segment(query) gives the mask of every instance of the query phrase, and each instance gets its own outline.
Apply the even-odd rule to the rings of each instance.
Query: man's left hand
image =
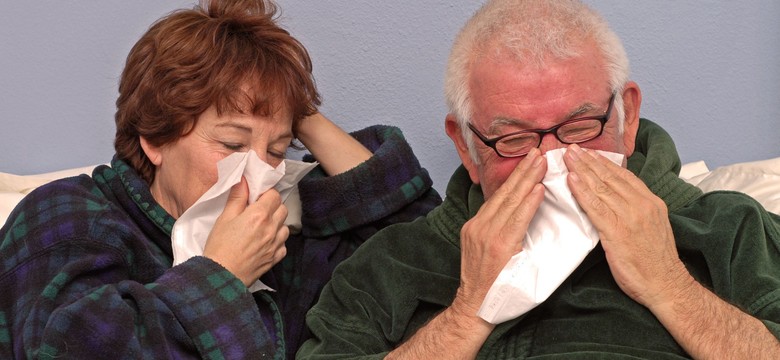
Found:
[[[569,171],[568,183],[576,200],[586,213],[598,231],[612,275],[624,293],[649,308],[674,298],[677,291],[683,291],[690,276],[678,256],[673,233],[669,222],[667,207],[664,201],[651,192],[645,184],[630,171],[613,163],[593,150],[570,145],[564,158]]]

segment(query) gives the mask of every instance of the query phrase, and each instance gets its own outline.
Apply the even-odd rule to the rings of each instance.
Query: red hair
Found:
[[[292,113],[294,129],[303,117],[313,114],[320,102],[313,77],[311,60],[303,45],[275,23],[277,8],[273,2],[261,0],[245,1],[210,0],[192,9],[175,11],[155,22],[130,51],[120,80],[115,119],[117,127],[115,146],[118,158],[127,161],[150,185],[154,179],[155,168],[140,146],[141,135],[154,147],[174,142],[193,128],[200,114],[214,104],[219,113],[235,112],[269,116],[284,107]]]

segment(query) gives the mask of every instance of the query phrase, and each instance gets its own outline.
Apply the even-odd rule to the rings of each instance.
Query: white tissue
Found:
[[[488,292],[478,312],[478,316],[491,323],[498,324],[517,317],[527,312],[546,300],[579,265],[599,241],[598,232],[576,202],[566,182],[568,171],[563,161],[563,155],[567,149],[563,148],[545,152],[548,168],[542,183],[545,187],[544,199],[530,223],[521,252],[513,256],[502,270]],[[623,159],[623,154],[601,151],[597,152],[620,165]]]
[[[192,257],[202,255],[208,237],[217,219],[225,208],[229,192],[232,186],[240,182],[242,175],[247,179],[249,191],[249,204],[254,203],[261,194],[273,187],[280,193],[282,200],[289,209],[286,224],[292,228],[291,232],[300,227],[300,200],[297,196],[297,182],[318,164],[291,160],[285,160],[275,168],[261,160],[254,151],[239,153],[233,153],[217,163],[218,181],[208,190],[176,220],[172,230],[173,265],[179,265]],[[274,290],[258,280],[248,289],[253,292],[260,290]]]

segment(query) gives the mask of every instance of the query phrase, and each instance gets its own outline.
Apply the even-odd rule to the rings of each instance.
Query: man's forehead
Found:
[[[549,68],[537,71],[526,69],[510,64],[484,63],[482,68],[474,72],[475,78],[471,85],[471,94],[475,118],[481,118],[484,127],[512,125],[526,127],[532,127],[541,120],[549,122],[551,117],[558,122],[579,116],[594,115],[598,111],[604,111],[611,92],[605,70],[597,73],[582,71],[588,68],[588,64],[551,64]]]
[[[502,74],[502,77],[522,77],[531,85],[535,83],[556,80],[565,86],[568,79],[573,82],[585,77],[591,81],[608,81],[608,74],[605,59],[595,44],[583,44],[575,55],[562,57],[547,56],[540,59],[519,57],[510,50],[486,49],[483,53],[474,55],[470,65],[470,79],[472,86],[474,83],[496,81],[496,77],[491,75]],[[567,76],[559,78],[563,73]]]

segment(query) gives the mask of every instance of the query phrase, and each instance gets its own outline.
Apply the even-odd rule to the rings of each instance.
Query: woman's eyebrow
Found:
[[[217,128],[226,128],[235,129],[239,131],[244,132],[248,134],[253,134],[253,128],[249,126],[243,124],[239,121],[231,120],[226,121],[216,125]],[[283,140],[286,142],[290,142],[295,138],[291,130],[287,130],[280,134],[274,139],[271,141],[278,141]]]
[[[229,120],[224,122],[223,122],[216,125],[216,127],[221,128],[231,128],[236,129],[240,131],[246,132],[251,134],[253,131],[251,127],[244,125],[239,122]]]

